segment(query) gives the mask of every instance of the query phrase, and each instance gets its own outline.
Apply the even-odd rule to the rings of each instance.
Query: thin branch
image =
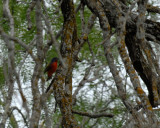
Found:
[[[8,84],[9,86],[9,80],[7,72],[7,66],[6,68],[7,63],[5,58],[3,56],[3,70],[4,78],[7,86]]]
[[[4,101],[5,102],[4,111],[2,117],[1,124],[5,127],[7,119],[8,119],[9,115],[10,108],[12,101],[12,99],[14,91],[14,80],[15,64],[14,58],[15,56],[15,46],[13,42],[11,41],[9,41],[9,39],[5,37],[3,37],[4,41],[6,44],[8,51],[8,67],[7,71],[4,72],[8,72],[7,74],[8,86],[7,95]],[[14,31],[14,19],[10,11],[9,2],[11,1],[7,0],[3,0],[3,12],[4,16],[8,19],[9,23],[10,32],[9,32],[11,36],[14,36],[15,32]],[[2,30],[0,27],[0,35],[2,34],[1,30]]]
[[[85,74],[83,78],[80,82],[72,97],[72,104],[75,104],[76,101],[76,97],[78,93],[80,90],[81,89],[83,88],[89,77],[90,72],[93,65],[92,63],[88,68],[86,68]]]
[[[23,119],[27,127],[28,127],[28,123],[26,118],[24,114],[22,112],[18,107],[15,106],[11,108],[10,116],[12,113],[13,115],[13,111],[16,110],[19,112]]]
[[[92,49],[91,44],[88,39],[87,41],[91,55],[92,55],[92,65],[95,65],[94,59],[95,61],[95,55]]]
[[[96,118],[105,117],[112,118],[115,116],[113,114],[107,113],[98,113],[94,114],[86,112],[81,112],[73,110],[72,109],[72,113],[77,114],[82,116],[86,116],[92,118]]]
[[[43,15],[42,13],[43,20],[44,18],[45,24],[46,26],[49,34],[51,38],[51,44],[53,44],[58,55],[58,57],[63,66],[66,67],[66,66],[63,60],[59,49],[59,45],[57,41],[56,40],[55,35],[54,37],[53,32],[51,28],[52,28],[50,23],[48,19],[49,19],[48,13],[47,12],[47,8],[45,4],[45,1],[43,1],[43,5],[46,15]],[[48,51],[49,48],[48,45],[44,48],[44,52]],[[60,4],[61,6],[61,3]]]
[[[31,16],[30,17],[31,13],[31,12],[34,8],[36,4],[36,2],[37,1],[33,0],[32,1],[28,9],[27,8],[26,18],[28,22],[28,29],[29,31],[32,27]]]
[[[28,57],[29,53],[27,52],[25,56],[24,56],[22,61],[20,62],[19,67],[18,74],[20,74],[21,69],[23,65],[24,64],[27,57]],[[30,46],[30,49],[32,49],[35,43],[36,37],[36,35],[31,42],[30,42],[28,46]]]
[[[91,14],[88,20],[87,27],[86,25],[84,32],[86,33],[82,33],[80,38],[78,40],[78,45],[74,51],[73,56],[74,60],[76,57],[76,62],[78,59],[78,54],[81,48],[88,38],[88,34],[89,34],[94,24],[94,22],[96,18],[97,17],[93,14]]]
[[[81,26],[81,31],[83,35],[85,31],[84,32],[85,28],[85,24],[84,13],[84,4],[81,4],[80,12]]]
[[[146,8],[148,12],[159,13],[160,15],[160,8],[157,6],[155,6],[148,4]]]
[[[97,46],[102,45],[114,35],[116,33],[111,34],[110,32],[107,37],[101,42],[95,45]]]
[[[55,36],[56,41],[59,37],[60,36],[61,36],[63,29],[62,27],[57,33]],[[75,12],[77,13],[80,9],[81,5],[81,2],[77,7]]]
[[[118,71],[116,66],[114,62],[114,59],[112,54],[109,49],[108,51],[108,47],[110,44],[110,37],[109,39],[110,31],[110,25],[106,16],[103,8],[101,3],[98,1],[93,4],[89,4],[91,3],[89,1],[85,1],[87,2],[87,6],[90,8],[96,8],[92,11],[99,17],[99,23],[100,21],[101,28],[103,31],[103,37],[104,39],[108,38],[103,45],[104,49],[104,53],[107,61],[108,61],[109,67],[113,76],[114,79],[117,87],[118,93],[122,101],[126,107],[130,112],[134,109],[132,109],[132,105],[126,98],[126,94],[123,87],[123,82],[121,81],[123,81],[119,74],[119,71]]]
[[[56,40],[61,36],[63,29],[62,27],[57,33],[55,36]]]
[[[159,103],[160,105],[160,100],[157,87],[158,83],[157,84],[158,78],[156,77],[156,73],[153,71],[154,67],[153,61],[152,58],[153,58],[151,50],[152,52],[151,46],[150,48],[148,44],[147,46],[147,41],[145,37],[145,24],[144,24],[146,19],[145,12],[146,14],[146,9],[148,0],[139,0],[138,5],[138,13],[139,13],[136,24],[137,25],[137,29],[136,36],[138,41],[140,45],[140,47],[144,52],[147,58],[147,60],[151,70],[150,71],[150,75],[148,75],[149,80],[151,83],[152,84],[147,86],[149,93],[149,100],[153,108],[154,107],[158,106]],[[148,73],[148,69],[143,69],[146,70],[147,70]],[[145,74],[147,74],[146,72]],[[144,65],[143,66],[144,68]]]
[[[1,27],[0,28],[0,35],[5,39],[11,40],[17,43],[21,46],[26,49],[26,50],[30,55],[35,62],[37,60],[33,53],[32,52],[32,51],[28,45],[27,45],[19,39],[15,37],[9,35],[5,33]]]
[[[56,14],[60,11],[61,5],[63,1],[64,0],[60,0],[60,1],[57,8],[54,13],[55,14]],[[44,1],[43,0],[43,2],[44,2]]]
[[[81,6],[82,3],[80,1],[80,3],[75,10],[75,14],[76,13],[80,10]]]
[[[28,119],[29,117],[29,112],[30,114],[29,108],[27,104],[27,100],[23,92],[22,88],[22,84],[21,83],[19,74],[15,71],[14,73],[16,78],[17,83],[19,92],[22,100],[23,102],[23,108],[26,110],[27,114]]]
[[[147,33],[145,33],[145,37],[150,40],[160,45],[160,41],[157,40],[155,36]]]
[[[45,123],[47,128],[51,128],[51,119],[49,115],[50,112],[49,111],[48,106],[46,101],[43,101],[42,105],[43,104],[42,106],[45,114]],[[41,97],[41,99],[42,99],[42,98]]]
[[[31,81],[31,87],[33,99],[32,114],[31,114],[29,127],[38,127],[40,118],[42,105],[41,102],[41,98],[40,91],[38,87],[39,83],[39,81],[41,78],[42,72],[43,74],[43,68],[42,70],[44,58],[43,43],[43,29],[42,18],[41,11],[42,13],[41,4],[41,0],[36,0],[36,4],[35,8],[36,8],[35,12],[35,16],[36,30],[37,31],[36,36],[36,44],[37,54],[36,54],[38,59],[34,62],[36,63],[34,68],[33,75]]]

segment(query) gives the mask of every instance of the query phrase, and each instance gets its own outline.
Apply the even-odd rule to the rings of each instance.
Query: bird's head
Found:
[[[56,62],[59,60],[57,59],[59,58],[55,57],[53,59],[52,57],[51,63]]]

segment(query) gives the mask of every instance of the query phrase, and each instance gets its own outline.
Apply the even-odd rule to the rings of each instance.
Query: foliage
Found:
[[[45,91],[52,81],[45,82],[46,76],[43,72],[45,67],[53,57],[60,57],[56,50],[56,45],[52,41],[52,44],[47,43],[52,40],[52,34],[56,37],[59,32],[61,33],[55,41],[59,45],[58,50],[62,53],[61,49],[63,49],[63,35],[64,30],[60,31],[64,26],[63,25],[64,21],[59,2],[55,0],[46,0],[40,3],[41,8],[42,30],[43,44],[39,47],[40,42],[37,42],[37,37],[40,32],[36,30],[38,25],[36,17],[37,14],[35,6],[30,13],[30,17],[32,25],[32,29],[28,29],[28,23],[26,14],[32,3],[37,2],[29,0],[20,1],[16,0],[9,0],[9,9],[14,20],[14,39],[8,38],[9,42],[13,42],[14,52],[14,58],[11,58],[10,49],[5,41],[3,32],[10,36],[11,36],[11,30],[10,19],[3,14],[3,5],[4,1],[0,1],[0,29],[4,30],[0,32],[0,59],[2,60],[0,64],[0,126],[4,122],[6,127],[16,128],[19,127],[27,127],[26,122],[31,125],[31,118],[35,112],[33,112],[39,104],[40,108],[38,111],[40,115],[37,126],[42,127],[52,126],[53,127],[60,126],[63,116],[63,111],[61,108],[61,103],[57,102],[55,95],[56,91],[52,89],[53,95],[49,94],[48,98]],[[115,78],[111,72],[110,62],[106,60],[107,52],[105,51],[103,29],[99,18],[96,18],[90,32],[81,47],[79,47],[80,51],[78,55],[79,62],[75,60],[75,66],[73,62],[73,76],[70,72],[72,79],[73,96],[77,89],[79,89],[75,97],[75,102],[73,105],[73,110],[80,112],[84,112],[92,114],[103,113],[113,114],[115,117],[107,117],[91,118],[91,117],[78,114],[73,114],[79,126],[87,128],[95,127],[100,128],[119,128],[124,126],[129,119],[129,115],[131,116],[132,112],[127,107],[123,100],[129,100],[133,109],[137,104],[137,100],[141,99],[137,96],[132,81],[131,77],[123,62],[122,63],[123,58],[120,54],[119,49],[120,49],[120,45],[117,39],[119,32],[114,23],[113,27],[110,32],[111,32],[110,45],[113,45],[108,51],[112,53],[116,67],[120,76],[122,77],[123,88],[125,91],[125,98],[120,96],[121,90],[117,86]],[[83,30],[81,20],[82,18],[79,10],[76,14],[77,35],[79,40],[83,37]],[[84,8],[84,21],[86,27],[89,19],[95,10],[90,8],[86,5]],[[49,21],[52,33],[50,33],[43,16]],[[21,114],[18,112],[11,112],[12,108],[16,106],[21,110]],[[148,17],[154,17],[156,20],[156,13],[148,13]],[[43,51],[42,60],[40,60],[38,54],[41,49]],[[80,5],[78,0],[74,2],[75,9]],[[17,38],[23,43],[25,44],[26,48],[16,41]],[[126,5],[130,6],[133,1],[127,1]],[[64,72],[61,73],[66,77],[65,82],[68,77]],[[59,72],[52,76],[54,80]],[[57,63],[62,66],[61,60]],[[65,84],[59,86],[66,88]],[[128,55],[132,56],[128,49]],[[160,54],[158,50],[155,56]],[[159,118],[159,112],[155,113]],[[39,95],[35,98],[34,93]],[[141,82],[143,86],[147,83]],[[9,108],[6,107],[10,101]],[[39,69],[38,64],[42,64]],[[10,61],[14,60],[14,64]],[[144,78],[140,78],[142,82]],[[34,92],[35,86],[37,90]],[[4,118],[6,114],[8,118]],[[6,76],[5,75],[3,70],[5,70]],[[155,43],[151,45],[154,47]],[[145,55],[144,51],[141,52]],[[147,55],[143,58],[146,59]],[[146,61],[150,64],[149,60]],[[156,48],[152,51],[156,51]],[[17,81],[19,77],[20,81]],[[9,86],[13,84],[13,87]],[[63,95],[61,93],[57,95]],[[44,97],[47,97],[45,101]],[[30,51],[27,50],[28,47]],[[35,56],[35,60],[33,56]],[[7,99],[11,95],[11,97]]]

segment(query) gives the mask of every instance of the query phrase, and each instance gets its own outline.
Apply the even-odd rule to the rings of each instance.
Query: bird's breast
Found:
[[[51,68],[52,66],[52,71],[55,72],[57,68],[57,62],[53,62],[55,63],[52,63]]]

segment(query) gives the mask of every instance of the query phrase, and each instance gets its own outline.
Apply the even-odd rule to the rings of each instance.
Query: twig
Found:
[[[90,52],[92,55],[92,65],[94,66],[95,65],[94,61],[95,59],[95,55],[91,47],[91,44],[88,39],[87,41],[89,48]]]

